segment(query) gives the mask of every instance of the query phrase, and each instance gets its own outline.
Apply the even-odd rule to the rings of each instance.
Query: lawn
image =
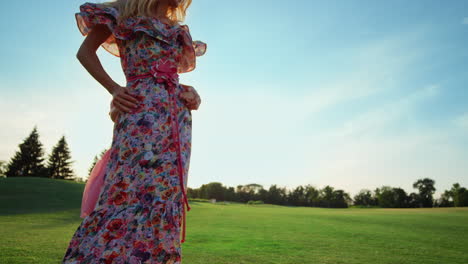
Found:
[[[334,209],[278,206],[274,205],[249,205],[233,203],[223,203],[213,204],[201,202],[190,202],[192,208],[187,215],[187,240],[183,245],[183,264],[258,264],[304,264],[361,264],[365,263],[380,264],[464,264],[468,263],[468,208],[370,209],[353,208],[347,209]],[[0,263],[60,263],[71,237],[81,221],[79,214],[83,184],[59,180],[35,178],[9,178],[0,180]]]

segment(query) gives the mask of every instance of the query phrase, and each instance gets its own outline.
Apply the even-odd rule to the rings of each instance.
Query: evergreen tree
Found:
[[[7,162],[3,160],[0,160],[0,177],[6,177],[7,166]]]
[[[27,138],[19,145],[19,149],[10,161],[7,166],[6,177],[47,177],[46,173],[46,169],[43,163],[44,161],[43,154],[44,156],[43,146],[39,139],[39,135],[37,131],[37,127],[35,125],[33,129]]]
[[[103,157],[105,153],[108,149],[104,149],[104,151],[103,149],[99,155],[99,157],[96,155],[95,155],[92,163],[89,169],[88,170],[88,177],[85,182],[89,179],[89,177],[97,162]]]
[[[97,155],[95,155],[93,160],[92,164],[88,170],[88,177],[89,177],[91,173],[99,159]]]
[[[66,143],[65,136],[62,136],[58,142],[53,148],[48,161],[48,166],[50,178],[59,179],[74,179],[75,177],[71,165],[74,161],[70,161],[71,157],[67,142]]]
[[[98,155],[95,155],[92,163],[89,169],[88,170],[88,176],[90,175],[96,164],[104,155],[105,153],[108,149],[103,149],[105,150],[102,150],[98,158]]]

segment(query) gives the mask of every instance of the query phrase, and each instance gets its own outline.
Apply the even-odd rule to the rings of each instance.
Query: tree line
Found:
[[[187,194],[189,198],[212,199],[219,201],[229,201],[245,203],[258,201],[258,202],[278,205],[299,206],[334,208],[346,208],[350,206],[393,208],[403,208],[468,206],[468,190],[457,183],[455,183],[451,189],[444,192],[439,199],[434,199],[433,195],[435,191],[435,181],[428,178],[416,180],[413,186],[418,191],[407,194],[404,189],[387,186],[383,186],[372,191],[367,189],[363,189],[352,198],[345,191],[337,189],[328,185],[320,189],[311,185],[299,186],[293,189],[289,189],[275,185],[271,185],[268,189],[264,189],[262,185],[256,184],[239,185],[235,187],[237,188],[224,186],[219,182],[213,182],[205,184],[198,188],[187,188]]]
[[[36,125],[30,133],[19,145],[19,149],[15,153],[8,163],[4,161],[0,161],[0,175],[7,177],[44,177],[58,179],[73,180],[77,180],[72,167],[71,155],[65,136],[61,137],[53,148],[50,154],[46,157],[44,157],[45,154],[43,146],[39,139],[39,135]]]
[[[276,185],[272,185],[266,190],[263,186],[255,183],[233,187],[227,187],[218,182],[213,182],[203,185],[199,188],[188,188],[187,193],[190,198],[212,199],[246,203],[254,201],[265,203],[281,205],[302,206],[334,208],[346,208],[352,205],[366,207],[400,208],[468,206],[468,191],[465,187],[461,187],[459,183],[455,183],[450,190],[445,190],[438,199],[434,199],[433,195],[436,189],[434,180],[427,178],[415,181],[412,186],[418,191],[407,194],[402,188],[387,186],[382,186],[372,191],[368,189],[363,189],[352,198],[348,193],[328,185],[321,189],[311,185],[299,186],[290,190]],[[0,176],[13,177],[43,177],[78,181],[82,178],[76,177],[73,171],[70,151],[64,136],[61,137],[45,161],[43,145],[40,141],[36,125],[30,134],[19,144],[19,148],[9,162],[0,161]],[[96,155],[88,172],[89,176],[97,161],[104,155],[106,148],[100,154],[100,158]]]

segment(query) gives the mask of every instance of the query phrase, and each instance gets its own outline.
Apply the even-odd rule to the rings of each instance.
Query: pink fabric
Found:
[[[100,160],[96,163],[93,169],[85,186],[84,192],[83,192],[81,208],[81,213],[80,217],[84,218],[90,214],[94,209],[104,182],[105,170],[109,160],[110,156],[110,152],[111,148],[109,148],[104,154]]]

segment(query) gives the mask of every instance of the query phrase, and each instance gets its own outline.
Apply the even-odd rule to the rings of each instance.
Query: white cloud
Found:
[[[377,108],[364,113],[352,120],[346,122],[342,128],[334,130],[339,134],[353,137],[356,136],[365,136],[372,134],[383,133],[385,129],[388,129],[387,125],[393,122],[398,122],[399,119],[404,118],[410,118],[411,114],[412,108],[427,99],[433,97],[438,93],[440,89],[438,85],[429,85],[429,86],[419,89],[412,93],[396,101],[397,102],[391,101]]]
[[[335,76],[328,83],[312,83],[310,92],[303,97],[299,104],[296,103],[297,111],[307,113],[307,117],[316,114],[325,109],[341,103],[367,97],[391,89],[395,89],[399,82],[410,75],[411,69],[416,66],[419,59],[425,56],[425,51],[421,46],[421,42],[420,38],[424,35],[427,29],[423,28],[416,28],[418,29],[401,32],[397,35],[388,35],[384,38],[368,42],[364,45],[348,52],[350,56],[342,59],[352,61],[353,66],[349,71]]]

